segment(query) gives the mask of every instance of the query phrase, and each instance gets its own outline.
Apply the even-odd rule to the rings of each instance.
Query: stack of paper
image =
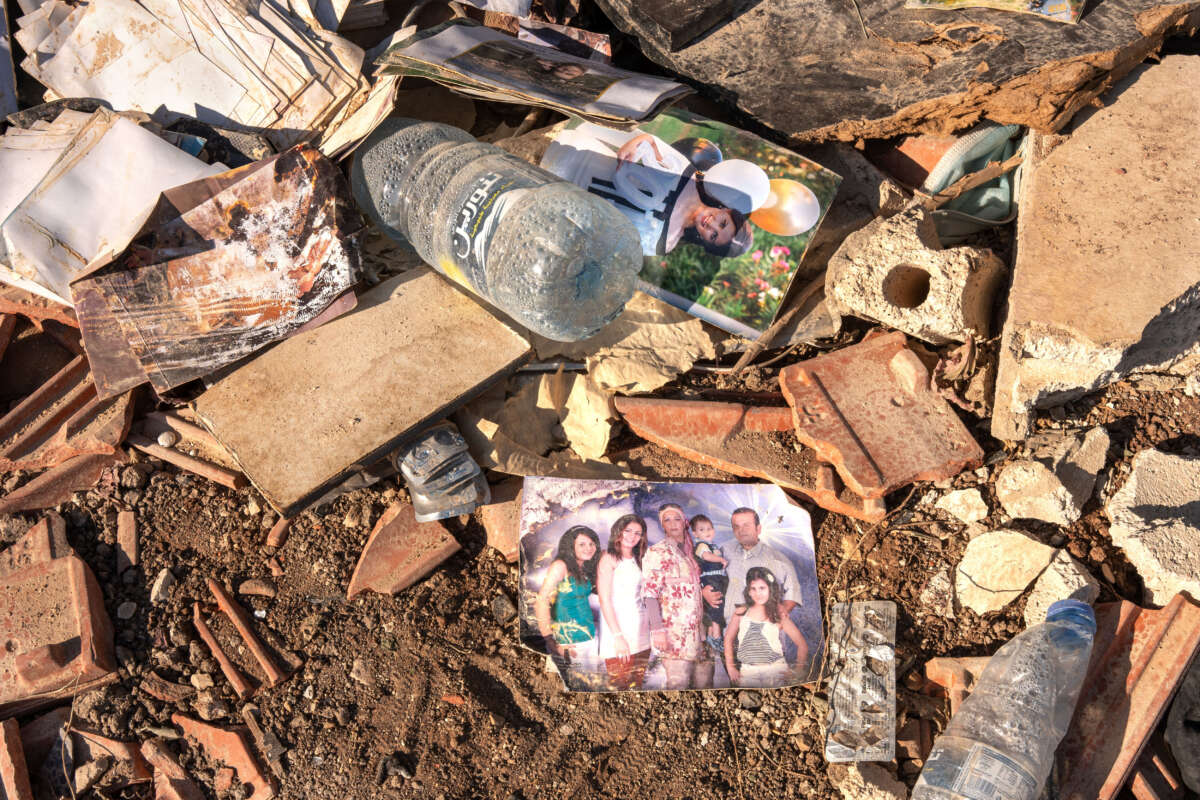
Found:
[[[361,73],[363,50],[321,28],[307,5],[300,3],[308,24],[269,0],[94,0],[82,5],[69,5],[63,0],[47,0],[18,20],[20,31],[15,35],[28,54],[21,66],[59,96],[100,98],[118,110],[143,110],[161,124],[169,124],[183,115],[223,127],[261,130],[280,151],[340,125],[369,88]]]
[[[546,107],[604,125],[627,126],[652,116],[691,90],[679,83],[623,70],[528,41],[520,40],[466,19],[455,19],[414,35],[399,34],[386,44],[377,62],[377,73],[424,77],[461,92],[487,99]]]
[[[140,228],[162,190],[223,171],[224,165],[208,165],[126,118],[103,109],[90,115],[64,110],[52,123],[38,122],[31,129],[11,128],[0,141],[0,280],[69,306],[69,282],[99,255],[120,251]]]

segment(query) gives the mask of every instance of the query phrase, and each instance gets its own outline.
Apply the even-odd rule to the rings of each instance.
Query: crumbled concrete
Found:
[[[1180,768],[1180,776],[1186,786],[1196,793],[1200,793],[1200,660],[1195,660],[1180,686],[1167,717],[1165,737],[1172,754]]]
[[[965,523],[973,523],[981,521],[989,515],[989,509],[979,490],[975,488],[969,488],[948,492],[935,503],[936,508],[947,513]]]
[[[906,800],[908,793],[906,785],[892,776],[881,764],[870,762],[857,762],[846,765],[840,764],[830,764],[828,771],[828,778],[840,792],[845,800]]]
[[[877,219],[849,236],[829,261],[826,276],[826,301],[834,312],[877,321],[935,344],[989,336],[993,296],[1006,271],[1003,262],[988,250],[968,246],[942,250],[931,215],[919,206],[912,206],[893,217]]]
[[[1176,593],[1187,591],[1194,597],[1200,597],[1200,505],[1200,457],[1191,458],[1167,454],[1157,450],[1145,450],[1134,456],[1131,472],[1125,484],[1113,495],[1105,507],[1111,522],[1109,533],[1114,544],[1121,548],[1144,581],[1147,601],[1159,606],[1165,605]]]
[[[1052,603],[1065,599],[1075,599],[1092,604],[1099,597],[1100,585],[1084,567],[1064,550],[1058,550],[1050,564],[1038,578],[1027,600],[1024,612],[1024,617],[1027,628],[1045,621],[1045,615]]]
[[[1180,212],[1195,207],[1196,130],[1200,127],[1200,103],[1178,103],[1180,87],[1200,85],[1200,58],[1171,54],[1157,64],[1138,66],[1106,96],[1104,108],[1078,117],[1071,135],[1052,149],[1050,140],[1032,140],[1023,169],[1015,264],[1001,346],[992,432],[999,439],[1016,440],[1029,433],[1033,410],[1083,395],[1140,371],[1184,373],[1200,359],[1200,274],[1200,215]],[[1097,202],[1108,197],[1120,202]]]
[[[997,530],[988,532],[971,540],[956,571],[955,588],[959,603],[980,615],[999,610],[1020,596],[1034,579],[1049,565],[1055,554],[1055,548],[1042,544],[1020,532],[1009,530]]]
[[[995,491],[1005,511],[1014,518],[1035,519],[1059,525],[1070,525],[1079,519],[1084,505],[1092,495],[1098,473],[1104,466],[1110,439],[1104,428],[1096,427],[1085,432],[1051,431],[1031,437],[1027,444],[1028,458],[1006,464],[996,479]]]

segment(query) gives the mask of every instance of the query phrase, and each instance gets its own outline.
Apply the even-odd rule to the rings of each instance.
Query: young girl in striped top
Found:
[[[744,594],[745,604],[738,606],[726,629],[724,643],[726,668],[732,684],[741,687],[774,687],[786,685],[789,681],[789,665],[784,656],[781,635],[787,635],[797,646],[796,664],[807,663],[808,651],[807,644],[796,626],[781,610],[782,590],[778,580],[770,570],[763,567],[752,567],[747,572]]]

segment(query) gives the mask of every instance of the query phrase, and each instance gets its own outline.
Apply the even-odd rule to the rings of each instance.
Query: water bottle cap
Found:
[[[1071,620],[1084,625],[1094,633],[1096,629],[1096,623],[1093,609],[1088,603],[1073,599],[1055,601],[1049,608],[1045,618],[1047,622],[1058,620]]]

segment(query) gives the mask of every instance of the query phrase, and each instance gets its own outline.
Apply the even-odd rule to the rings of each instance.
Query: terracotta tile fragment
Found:
[[[181,728],[185,736],[193,740],[212,758],[219,761],[236,770],[240,782],[249,786],[252,791],[249,800],[269,800],[277,795],[270,779],[261,769],[240,729],[227,730],[198,721],[177,713],[172,715],[172,722]]]
[[[1200,651],[1200,606],[1180,594],[1159,610],[1146,609],[1127,602],[1096,605],[1097,630],[1087,674],[1071,724],[1055,755],[1061,775],[1059,796],[1065,800],[1112,800],[1135,775],[1139,756],[1145,749],[1191,663]]]
[[[275,548],[282,547],[287,540],[293,518],[283,517],[281,516],[269,531],[266,541],[266,546]]]
[[[241,473],[186,454],[172,448],[163,447],[147,437],[140,434],[131,434],[125,438],[127,442],[138,450],[172,464],[177,467],[201,476],[211,481],[235,490],[244,487],[247,482],[245,476]]]
[[[490,487],[492,502],[480,507],[480,517],[487,534],[488,545],[499,551],[509,563],[517,562],[519,551],[519,522],[522,494],[523,478],[512,477]]]
[[[386,511],[374,527],[352,576],[347,594],[348,599],[368,589],[384,594],[393,594],[406,588],[422,578],[460,549],[458,542],[439,522],[417,523],[412,504],[396,502]]]
[[[83,561],[65,543],[65,522],[52,512],[0,556],[0,641],[6,644],[0,648],[0,716],[17,715],[50,704],[75,693],[115,679],[111,628],[97,581]]]
[[[288,677],[287,673],[279,668],[273,656],[252,628],[248,616],[239,604],[234,601],[220,584],[209,577],[207,584],[218,605],[230,620],[266,675],[268,686],[276,686]]]
[[[781,388],[792,410],[797,438],[816,451],[820,459],[833,464],[850,490],[863,497],[881,497],[900,487],[916,481],[946,479],[982,462],[983,452],[944,398],[930,389],[928,371],[906,344],[902,332],[872,336],[860,343],[783,368],[779,377]]]
[[[117,542],[116,565],[118,575],[130,567],[138,564],[139,556],[136,515],[131,511],[119,511],[117,519]]]
[[[178,704],[183,704],[192,698],[196,693],[195,687],[166,680],[153,672],[148,672],[143,678],[139,686],[141,690],[160,701]]]
[[[801,453],[789,452],[773,437],[793,427],[791,410],[786,407],[755,407],[732,403],[650,398],[616,397],[613,403],[632,430],[641,437],[692,460],[739,476],[761,478],[803,495],[823,508],[870,522],[881,520],[887,511],[878,499],[866,500],[842,489],[830,470],[816,459],[810,449]]]
[[[146,761],[153,767],[154,775],[155,800],[204,800],[204,796],[200,789],[188,776],[169,749],[165,741],[161,739],[151,739],[142,744],[141,752]]]
[[[113,465],[125,463],[128,458],[119,451],[113,454],[97,454],[77,456],[47,470],[0,499],[0,514],[37,510],[54,507],[69,500],[75,492],[89,489],[97,483],[106,469]]]
[[[35,800],[31,787],[24,752],[21,741],[19,725],[15,719],[0,721],[0,795],[8,800]]]
[[[199,603],[193,603],[193,624],[198,634],[215,658],[227,680],[231,683],[239,699],[245,699],[252,695],[254,691],[253,687],[220,646],[204,618]]]

